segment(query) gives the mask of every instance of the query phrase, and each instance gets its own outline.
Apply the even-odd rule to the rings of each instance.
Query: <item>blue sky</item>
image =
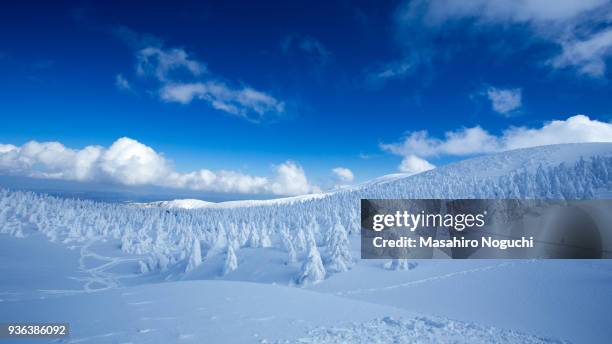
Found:
[[[76,152],[87,146],[111,147],[121,136],[151,148],[167,162],[169,171],[182,174],[205,169],[217,174],[222,170],[271,180],[266,186],[227,189],[243,194],[297,194],[363,181],[400,170],[412,173],[474,155],[538,144],[609,140],[610,102],[609,64],[612,53],[612,17],[609,1],[597,0],[548,2],[479,1],[452,2],[444,1],[334,2],[243,2],[227,1],[150,4],[110,2],[23,3],[4,6],[0,14],[0,69],[1,113],[0,143],[13,147],[11,157],[0,158],[0,169],[5,174],[117,183],[118,164],[77,177],[62,170],[78,163],[68,159],[60,165],[24,153],[27,141],[56,141]],[[272,185],[282,166],[294,166],[290,173],[305,174],[308,186],[292,190]],[[152,184],[193,189],[193,181],[166,185],[158,181],[168,174],[137,180],[129,185]],[[332,172],[338,166],[352,171],[354,179]],[[201,191],[226,192],[202,185]],[[587,116],[568,120],[577,114]]]

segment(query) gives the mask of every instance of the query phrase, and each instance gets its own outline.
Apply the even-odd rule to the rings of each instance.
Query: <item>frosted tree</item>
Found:
[[[332,237],[334,236],[335,226],[342,223],[340,218],[337,213],[336,215],[335,213],[334,220],[329,222],[327,227],[328,229],[325,234],[324,238],[324,242],[327,246],[333,240]]]
[[[261,246],[261,242],[260,237],[258,231],[255,227],[251,227],[251,229],[247,245],[252,248],[257,248]]]
[[[339,222],[333,227],[328,247],[329,256],[327,262],[327,270],[331,272],[343,272],[349,270],[352,265],[352,259],[349,248],[349,243],[347,233],[343,225]]]
[[[230,244],[229,244],[227,248],[226,257],[222,273],[226,275],[233,271],[237,269],[238,265],[238,261],[235,253],[234,246],[236,245]]]
[[[224,226],[220,221],[217,226],[217,235],[214,244],[215,248],[222,248],[227,245],[228,239],[228,234]]]
[[[302,252],[306,251],[307,247],[306,236],[302,228],[300,228],[295,238],[295,243],[294,247],[296,248],[298,252]]]
[[[309,246],[308,256],[305,262],[302,267],[302,270],[297,282],[302,285],[306,285],[315,284],[320,282],[325,279],[326,272],[322,262],[320,254],[315,243],[314,238],[309,241],[310,248]]]
[[[149,266],[144,261],[140,260],[138,261],[139,267],[141,274],[145,274],[149,272]]]
[[[158,252],[157,254],[156,252],[155,260],[157,267],[158,268],[162,271],[163,271],[167,270],[170,263],[170,259],[164,254],[160,252]]]
[[[243,246],[247,245],[250,235],[250,229],[244,221],[240,223],[239,238],[239,246]]]
[[[308,224],[309,231],[312,231],[315,237],[316,238],[322,237],[321,236],[321,230],[319,225],[317,221],[316,220],[315,216],[311,216],[310,220]]]
[[[410,270],[416,267],[417,265],[416,263],[412,263],[410,262],[406,259],[391,259],[391,260],[384,264],[385,269],[389,270],[398,271],[406,270]]]
[[[352,207],[350,211],[349,220],[350,218],[349,222],[348,235],[351,235],[355,233],[359,233],[361,226],[360,222],[361,222],[360,216],[358,211],[356,207]]]
[[[280,233],[281,235],[281,239],[286,250],[288,254],[288,259],[287,264],[292,264],[296,262],[297,260],[297,255],[292,241],[288,230],[286,227],[283,227]]]
[[[384,264],[384,268],[388,270],[398,271],[405,270],[409,270],[417,266],[415,264],[407,262],[409,261],[404,257],[408,257],[410,252],[407,247],[401,247],[394,250],[392,255],[393,259],[388,262]],[[396,233],[392,233],[388,238],[394,240],[400,238],[400,235]],[[441,213],[447,213],[447,204],[444,202],[442,205]]]
[[[358,212],[359,198],[506,198],[512,195],[530,198],[591,198],[596,189],[609,190],[612,183],[612,158],[607,156],[585,156],[584,160],[559,163],[552,161],[563,160],[563,156],[531,168],[517,168],[513,171],[506,171],[513,164],[501,166],[502,176],[494,173],[476,177],[459,169],[440,169],[430,174],[421,174],[384,183],[375,183],[364,187],[334,192],[324,197],[264,206],[240,207],[231,209],[205,208],[195,211],[143,208],[139,206],[55,197],[49,195],[0,189],[0,233],[17,236],[35,230],[50,239],[60,242],[84,242],[93,238],[116,240],[124,253],[148,255],[141,268],[151,271],[170,269],[180,262],[185,269],[192,255],[194,236],[200,240],[202,253],[224,256],[227,250],[227,240],[236,240],[232,233],[237,229],[238,239],[234,251],[247,244],[252,247],[261,247],[260,235],[267,236],[273,246],[283,245],[279,229],[285,226],[291,229],[289,238],[301,264],[310,256],[311,246],[308,239],[311,221],[317,222],[321,232],[314,231],[318,247],[325,246],[325,261],[329,264],[335,245],[329,245],[336,221],[344,225],[348,236],[351,230],[359,231]],[[401,259],[408,257],[403,255],[388,263],[389,268],[396,269],[410,268],[410,263]],[[283,247],[290,251],[286,242]],[[498,168],[494,163],[492,169]]]
[[[130,253],[131,251],[131,247],[132,243],[127,231],[122,235],[121,240],[121,250],[124,252]]]
[[[236,224],[232,222],[231,224],[230,222],[227,232],[227,236],[228,244],[230,243],[235,245],[237,249],[239,246],[239,240],[238,229]]]
[[[199,266],[202,262],[201,250],[200,243],[198,239],[194,238],[192,241],[192,245],[191,252],[189,258],[188,263],[186,267],[185,272],[188,272],[193,270]]]
[[[267,230],[265,229],[263,229],[260,238],[260,244],[262,248],[272,247],[272,242]]]

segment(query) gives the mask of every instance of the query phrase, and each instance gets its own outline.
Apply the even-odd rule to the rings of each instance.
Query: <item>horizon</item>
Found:
[[[127,186],[119,184],[89,183],[75,183],[63,180],[5,176],[0,175],[0,189],[5,188],[15,191],[28,191],[63,198],[80,199],[114,203],[150,204],[167,201],[195,200],[219,204],[228,202],[278,200],[318,194],[324,194],[358,189],[376,182],[386,182],[388,177],[394,177],[393,180],[407,178],[437,169],[433,169],[414,174],[410,173],[398,172],[382,175],[362,182],[349,185],[343,185],[332,189],[324,190],[307,194],[283,196],[275,195],[262,195],[256,194],[247,196],[239,194],[200,192],[202,191],[167,188],[162,188],[154,186]],[[466,163],[478,158],[492,157],[524,150],[538,150],[548,146],[585,145],[599,145],[603,144],[612,145],[612,142],[584,142],[580,143],[564,143],[522,148],[465,158],[439,167],[451,168],[458,163]]]

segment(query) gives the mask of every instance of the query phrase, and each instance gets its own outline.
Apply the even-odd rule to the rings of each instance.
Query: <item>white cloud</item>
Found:
[[[280,165],[276,168],[276,176],[268,187],[274,194],[303,194],[311,192],[316,192],[321,191],[316,187],[312,187],[308,182],[302,167],[291,161],[285,163]]]
[[[198,171],[182,174],[175,172],[169,175],[168,179],[159,184],[165,186],[183,188],[194,190],[217,192],[225,192],[240,193],[244,194],[273,193],[281,195],[295,195],[287,190],[275,190],[279,192],[271,192],[269,185],[270,183],[267,177],[252,176],[233,171],[222,170],[216,173],[210,170],[203,169]]]
[[[397,80],[404,79],[413,73],[417,64],[417,60],[415,56],[409,58],[407,57],[396,61],[392,61],[380,64],[366,71],[366,80],[369,84],[374,86],[383,84],[388,81],[396,79]]]
[[[412,63],[405,61],[401,61],[399,62],[394,62],[386,64],[384,68],[378,73],[376,75],[377,78],[386,79],[396,78],[400,78],[406,75],[410,70],[412,66]]]
[[[158,183],[164,179],[169,173],[171,169],[166,159],[151,148],[135,140],[125,137],[117,140],[107,149],[103,151],[99,158],[93,161],[97,162],[100,171],[114,181],[121,181],[121,183],[129,185],[137,185]]]
[[[156,94],[164,101],[188,104],[196,100],[200,100],[209,104],[212,108],[247,119],[254,122],[258,122],[270,115],[279,116],[285,112],[285,103],[266,93],[244,85],[237,86],[221,77],[211,73],[204,62],[198,61],[192,54],[181,48],[164,48],[161,42],[153,37],[140,35],[123,27],[116,30],[118,36],[125,40],[134,50],[136,59],[136,74],[146,79],[154,80],[157,86]],[[123,75],[119,74],[116,79],[117,88],[131,87]],[[305,48],[310,49],[317,49],[313,42]]]
[[[483,23],[507,23],[520,22],[537,24],[558,22],[572,19],[583,13],[597,8],[607,3],[607,0],[498,0],[494,1],[484,0],[465,0],[461,1],[449,0],[420,0],[411,2],[408,8],[411,12],[405,13],[416,15],[419,7],[426,7],[424,20],[433,25],[439,25],[447,21],[471,17]]]
[[[141,75],[154,75],[159,81],[167,81],[171,72],[183,70],[194,76],[198,76],[206,72],[206,65],[190,58],[188,53],[184,50],[179,48],[167,49],[163,49],[159,47],[149,46],[139,50],[136,54],[137,60],[137,73]]]
[[[416,155],[411,154],[403,158],[403,159],[398,169],[402,172],[410,174],[416,174],[430,170],[434,169],[435,166],[423,159],[416,156]]]
[[[184,84],[179,83],[177,84],[168,84],[162,87],[160,91],[160,98],[165,101],[172,102],[176,102],[180,103],[185,104],[191,103],[193,99],[201,96],[206,93],[204,85],[200,83]]]
[[[477,30],[491,26],[499,26],[505,28],[514,25],[520,28],[526,28],[539,40],[553,43],[559,46],[561,52],[550,59],[547,64],[554,68],[574,67],[579,74],[595,77],[603,77],[605,70],[605,60],[612,55],[612,39],[609,27],[612,10],[612,4],[607,0],[500,0],[496,1],[482,0],[467,0],[463,1],[445,0],[417,0],[415,1],[405,1],[399,8],[397,15],[398,26],[401,30],[416,24],[435,31],[444,29],[444,25],[452,25],[460,22],[469,24]]]
[[[418,155],[416,156],[426,157],[442,155],[468,155],[481,153],[494,152],[499,150],[498,144],[498,139],[477,125],[476,127],[462,129],[445,133],[445,139],[431,138],[426,131],[421,131],[413,132],[406,136],[402,142],[391,144],[381,144],[381,148],[394,154],[403,156]]]
[[[17,149],[17,147],[11,144],[0,144],[0,153],[6,153],[13,150]]]
[[[337,167],[332,169],[332,173],[333,172],[336,179],[341,182],[348,183],[352,182],[354,179],[354,175],[352,171],[350,169],[342,167]]]
[[[170,161],[150,147],[130,138],[123,137],[115,141],[110,147],[88,146],[82,149],[71,149],[58,142],[43,142],[31,141],[21,146],[0,144],[0,173],[38,178],[46,178],[79,181],[87,181],[108,182],[126,185],[147,185],[217,192],[254,194],[296,195],[319,191],[319,188],[309,183],[302,167],[290,160],[275,168],[275,174],[271,177],[252,176],[233,171],[222,170],[217,172],[206,169],[185,173],[175,171]]]
[[[491,103],[493,110],[501,114],[506,115],[519,108],[522,106],[522,91],[520,88],[512,89],[502,89],[493,87],[489,87],[486,92],[487,96]]]
[[[462,156],[496,152],[545,145],[567,143],[600,142],[612,142],[612,124],[591,119],[584,115],[576,115],[563,120],[555,120],[547,123],[539,128],[513,127],[507,128],[500,136],[495,136],[478,126],[447,132],[444,139],[430,137],[426,131],[420,131],[409,133],[400,143],[386,144],[381,144],[382,149],[391,153],[404,157],[399,170],[406,171],[418,170],[415,166],[427,167],[427,162],[421,157],[454,156]]]
[[[86,149],[79,151],[70,149],[57,142],[52,142],[40,143],[35,141],[31,141],[20,147],[9,145],[13,148],[0,152],[0,170],[10,174],[25,175],[37,177],[78,180],[88,180],[93,174],[91,161],[97,159],[100,153],[99,147],[91,146]]]
[[[248,87],[237,89],[229,88],[225,83],[209,81],[205,83],[173,84],[166,84],[160,91],[160,96],[164,101],[173,102],[178,102],[184,104],[190,103],[194,98],[208,101],[216,109],[244,117],[250,119],[249,112],[253,112],[257,115],[254,119],[258,119],[266,113],[271,112],[280,113],[284,112],[284,103],[280,102],[271,96]]]
[[[503,150],[522,148],[551,144],[566,143],[593,142],[612,142],[612,124],[595,120],[591,120],[588,116],[582,115],[576,115],[564,120],[557,120],[546,123],[543,127],[536,129],[523,127],[513,128],[506,130],[501,138],[501,146]]]
[[[281,48],[284,54],[288,54],[293,48],[298,49],[312,56],[316,61],[322,65],[328,64],[333,59],[333,55],[323,44],[320,40],[310,36],[287,35],[281,43]]]
[[[117,74],[115,78],[115,85],[117,88],[118,89],[122,91],[133,91],[131,86],[127,79],[121,74]]]
[[[606,58],[612,57],[612,29],[608,29],[594,34],[583,40],[575,39],[569,39],[561,42],[562,48],[562,52],[557,56],[550,60],[549,63],[556,68],[577,67],[580,74],[596,77],[603,77],[606,70]]]

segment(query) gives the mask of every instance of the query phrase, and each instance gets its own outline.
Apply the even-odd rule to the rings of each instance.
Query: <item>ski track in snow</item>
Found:
[[[483,272],[485,271],[507,267],[514,265],[521,261],[516,262],[508,262],[476,268],[458,271],[411,281],[403,283],[381,287],[356,289],[338,292],[334,294],[341,296],[353,295],[367,293],[371,293],[407,287],[445,279],[468,274]],[[527,263],[534,262],[531,260],[527,261]]]
[[[91,246],[99,242],[103,242],[103,238],[93,238],[80,247],[79,268],[80,271],[90,275],[85,277],[70,277],[73,279],[84,283],[82,290],[38,290],[41,292],[49,294],[65,294],[69,295],[74,294],[98,292],[121,287],[120,280],[139,277],[135,274],[119,274],[106,271],[121,264],[132,262],[136,262],[140,260],[139,258],[114,257],[101,255],[91,250]],[[92,267],[88,267],[86,263],[86,258],[92,258],[95,260],[105,262],[105,263]],[[95,287],[96,284],[102,287]]]

